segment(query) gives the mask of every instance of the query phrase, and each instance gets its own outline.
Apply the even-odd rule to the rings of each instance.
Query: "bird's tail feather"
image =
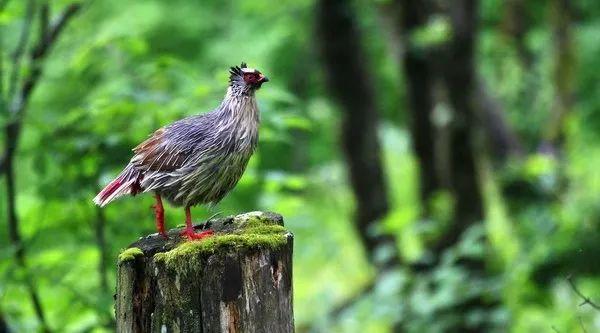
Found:
[[[114,200],[124,195],[129,194],[135,195],[140,192],[140,179],[141,173],[135,169],[130,165],[123,170],[119,176],[112,181],[102,190],[98,194],[93,200],[96,205],[103,207]]]

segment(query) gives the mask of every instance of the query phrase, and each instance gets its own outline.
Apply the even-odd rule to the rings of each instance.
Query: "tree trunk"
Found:
[[[572,11],[572,3],[568,0],[553,0],[551,8],[552,12],[554,48],[554,71],[553,75],[555,98],[551,111],[550,122],[546,132],[545,141],[542,145],[543,150],[554,152],[560,150],[564,139],[564,122],[573,104],[574,70],[574,54],[572,37],[572,33],[570,27]]]
[[[410,36],[416,29],[421,28],[427,23],[429,12],[427,2],[420,0],[402,0],[398,2],[401,7],[401,21],[404,37],[405,53],[402,59],[403,69],[406,80],[407,91],[411,124],[411,135],[415,153],[419,162],[420,194],[422,205],[426,216],[431,196],[442,187],[436,168],[435,130],[432,120],[432,114],[435,103],[434,95],[434,85],[435,77],[431,57],[428,50],[421,48],[417,50],[410,42]]]
[[[470,228],[482,223],[484,218],[483,195],[479,180],[476,153],[483,153],[477,134],[477,117],[482,111],[477,98],[477,82],[474,55],[477,26],[477,0],[462,0],[453,2],[449,9],[453,33],[444,62],[443,73],[449,99],[454,115],[451,125],[450,142],[451,191],[455,201],[452,223],[434,247],[434,253],[442,253],[449,248],[457,246]],[[452,311],[460,317],[451,330],[458,332],[484,332],[492,330],[493,325],[487,316],[476,322],[468,320],[470,316],[490,310],[498,301],[491,291],[485,290],[453,306]],[[470,280],[476,283],[484,283],[490,279],[485,266],[485,254],[461,257],[458,264],[466,270]],[[477,239],[485,249],[487,242],[485,235]]]
[[[169,232],[169,241],[155,234],[145,237],[132,244],[119,256],[116,303],[117,332],[221,332],[225,333],[244,332],[294,332],[292,304],[292,258],[293,236],[284,229],[282,216],[273,213],[254,212],[215,220],[196,226],[196,229],[211,228],[216,235],[199,241],[182,241],[179,235],[180,230],[174,229]]]
[[[453,37],[448,49],[447,57],[444,62],[444,77],[449,97],[454,113],[454,118],[451,125],[450,146],[451,152],[451,190],[455,200],[453,224],[437,247],[443,249],[457,243],[463,232],[470,226],[483,220],[483,204],[482,193],[478,178],[478,172],[476,166],[476,151],[474,130],[476,125],[476,83],[474,57],[474,48],[476,29],[476,17],[477,13],[475,0],[462,0],[454,3],[450,8],[450,14],[453,30]]]
[[[376,234],[374,228],[378,220],[385,216],[388,210],[388,200],[380,154],[380,146],[377,135],[378,115],[373,88],[360,43],[361,39],[350,2],[342,0],[322,0],[317,3],[317,28],[321,53],[324,63],[330,89],[342,109],[342,140],[343,150],[348,167],[350,181],[357,203],[355,222],[360,237],[369,258],[373,261],[375,250],[380,246],[391,246],[393,255],[377,265],[387,267],[396,262],[395,239],[388,235]]]
[[[531,68],[533,57],[526,44],[526,35],[530,27],[530,19],[526,0],[508,0],[504,2],[503,29],[505,34],[515,46],[521,65],[524,69]]]
[[[451,176],[447,174],[448,167],[448,157],[443,153],[451,149],[444,138],[447,134],[447,128],[440,126],[436,127],[432,119],[435,105],[443,104],[446,100],[440,96],[439,89],[441,78],[440,72],[444,71],[443,56],[444,50],[438,45],[434,45],[417,47],[411,44],[411,36],[415,30],[424,28],[428,23],[430,15],[435,15],[440,10],[435,4],[428,1],[412,0],[398,0],[395,4],[399,7],[401,25],[405,52],[400,57],[406,82],[411,124],[411,133],[415,154],[419,162],[420,172],[420,195],[425,216],[428,216],[428,207],[431,196],[437,191],[448,188]],[[479,79],[474,81],[476,107],[481,110],[481,115],[476,121],[481,123],[487,147],[488,145],[497,161],[504,161],[507,157],[521,154],[520,141],[509,126],[504,116],[502,106],[489,92],[483,80]]]
[[[10,330],[8,325],[5,319],[4,315],[2,311],[0,311],[0,333],[10,333]]]
[[[5,129],[6,133],[5,149],[6,153],[5,160],[6,194],[7,218],[8,235],[9,241],[14,249],[14,254],[15,260],[18,266],[25,270],[25,281],[36,316],[40,324],[40,331],[45,332],[50,332],[46,318],[42,302],[32,277],[27,269],[26,252],[20,230],[20,222],[17,210],[17,198],[15,166],[16,149],[18,135],[20,128],[19,124],[14,122],[8,124]]]
[[[515,132],[510,126],[505,116],[505,111],[503,106],[500,101],[493,96],[482,78],[478,77],[476,81],[477,85],[475,92],[476,108],[481,110],[481,115],[477,121],[482,124],[486,146],[491,152],[494,160],[501,163],[507,160],[511,157],[523,156],[523,148],[520,139]]]

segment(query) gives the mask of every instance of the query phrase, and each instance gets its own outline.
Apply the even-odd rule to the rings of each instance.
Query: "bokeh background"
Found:
[[[262,116],[259,148],[236,189],[216,209],[194,208],[197,221],[219,212],[226,215],[253,210],[271,210],[284,214],[286,225],[295,235],[294,270],[294,300],[296,332],[599,332],[600,276],[600,2],[593,0],[377,0],[252,0],[246,1],[122,0],[0,0],[0,266],[0,332],[106,332],[114,330],[113,298],[117,254],[140,236],[154,232],[151,195],[144,195],[115,202],[103,210],[93,206],[91,199],[130,158],[132,148],[156,128],[185,116],[210,111],[224,97],[229,67],[245,61],[272,79],[257,93]],[[166,209],[169,227],[183,223],[183,210]]]

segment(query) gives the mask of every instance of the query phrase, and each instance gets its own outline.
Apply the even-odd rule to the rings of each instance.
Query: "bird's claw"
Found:
[[[193,230],[190,230],[186,228],[185,230],[181,232],[181,235],[189,240],[198,240],[212,236],[215,233],[211,230],[207,230],[197,233],[192,229]]]

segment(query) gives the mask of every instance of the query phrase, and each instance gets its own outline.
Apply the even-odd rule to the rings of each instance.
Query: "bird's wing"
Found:
[[[168,172],[176,170],[182,167],[188,159],[193,149],[186,140],[182,140],[171,126],[167,126],[159,129],[152,134],[151,137],[146,140],[133,149],[135,154],[130,162],[139,169],[146,171]]]

